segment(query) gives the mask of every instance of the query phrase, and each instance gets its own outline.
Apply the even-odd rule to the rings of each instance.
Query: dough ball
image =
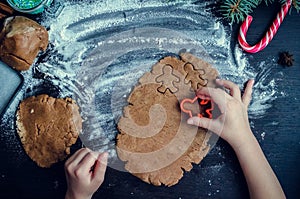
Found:
[[[20,103],[17,113],[17,131],[23,146],[26,152],[32,160],[36,162],[41,167],[49,167],[53,164],[66,158],[67,155],[70,154],[70,148],[76,141],[82,129],[82,120],[79,112],[79,108],[75,102],[75,101],[69,98],[62,99],[58,99],[44,95],[29,97]]]
[[[7,64],[13,68],[20,71],[28,70],[34,61],[40,50],[45,51],[47,47],[48,43],[48,34],[47,30],[36,22],[28,18],[20,16],[16,16],[14,17],[10,17],[5,20],[3,27],[0,33],[0,59]]]

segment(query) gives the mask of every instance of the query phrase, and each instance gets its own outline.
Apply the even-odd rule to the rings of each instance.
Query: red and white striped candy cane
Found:
[[[288,1],[284,4],[283,4],[280,11],[277,15],[276,19],[274,20],[272,25],[269,29],[264,37],[260,42],[253,46],[251,46],[247,43],[246,38],[247,31],[252,21],[252,16],[248,15],[245,21],[241,25],[238,37],[238,41],[241,46],[246,52],[253,53],[259,52],[265,48],[273,38],[281,24],[283,20],[291,6],[292,0],[286,0]]]

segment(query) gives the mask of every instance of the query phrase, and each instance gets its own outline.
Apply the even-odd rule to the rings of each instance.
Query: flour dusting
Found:
[[[250,66],[247,59],[241,49],[237,45],[232,53],[230,46],[230,36],[227,29],[211,15],[206,6],[214,2],[210,1],[202,5],[197,5],[184,1],[169,2],[161,0],[146,1],[130,0],[117,0],[113,2],[106,0],[101,1],[92,1],[88,4],[84,2],[72,2],[58,1],[65,6],[60,15],[56,17],[45,13],[40,22],[49,29],[50,44],[47,52],[39,57],[31,70],[22,73],[25,80],[23,87],[3,117],[0,125],[8,129],[14,130],[14,117],[16,109],[20,101],[27,97],[45,92],[43,88],[46,84],[52,88],[46,91],[57,97],[74,97],[80,107],[83,120],[83,131],[80,137],[84,145],[98,151],[109,151],[111,160],[117,159],[115,148],[115,138],[117,133],[116,124],[122,113],[123,107],[127,104],[126,100],[137,81],[145,72],[150,71],[152,65],[165,56],[172,55],[176,56],[181,52],[190,52],[212,64],[219,72],[221,77],[235,82],[241,86],[250,78],[254,78],[256,82],[254,88],[253,99],[249,109],[249,115],[250,119],[263,117],[265,113],[272,105],[272,101],[284,93],[278,93],[276,86],[278,79],[272,78],[273,74],[272,67],[273,62],[262,62],[260,66]],[[11,136],[8,132],[6,137]]]

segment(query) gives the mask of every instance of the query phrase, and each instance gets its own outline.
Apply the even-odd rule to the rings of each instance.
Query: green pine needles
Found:
[[[297,11],[298,13],[300,10],[300,0],[292,0],[292,5]],[[287,1],[285,0],[280,0],[280,3],[283,4]]]
[[[220,10],[224,17],[229,19],[231,24],[232,23],[236,22],[238,23],[244,21],[245,17],[248,15],[263,1],[266,5],[270,4],[274,2],[274,0],[227,0],[223,0],[220,7]],[[300,9],[300,0],[292,0],[292,5],[298,12]],[[285,0],[279,0],[280,3],[283,4],[287,1]]]
[[[244,21],[246,15],[247,15],[253,11],[253,9],[257,7],[259,3],[259,0],[224,0],[223,5],[220,6],[221,10],[220,10],[226,18],[230,19],[230,23]]]

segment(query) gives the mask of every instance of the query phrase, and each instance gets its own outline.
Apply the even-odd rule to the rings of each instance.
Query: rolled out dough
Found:
[[[167,186],[175,185],[183,176],[183,171],[191,171],[193,162],[197,164],[205,157],[209,150],[209,146],[207,143],[211,134],[204,129],[191,126],[186,123],[187,115],[181,113],[179,105],[180,101],[184,98],[194,98],[195,94],[195,90],[205,86],[215,87],[214,80],[218,77],[218,72],[207,63],[188,53],[180,54],[180,59],[173,57],[166,57],[154,65],[151,72],[146,73],[140,78],[139,83],[133,90],[128,99],[129,105],[124,108],[124,112],[118,123],[119,134],[117,136],[117,150],[119,158],[125,162],[125,169],[137,177],[146,182],[158,186],[163,184]]]

